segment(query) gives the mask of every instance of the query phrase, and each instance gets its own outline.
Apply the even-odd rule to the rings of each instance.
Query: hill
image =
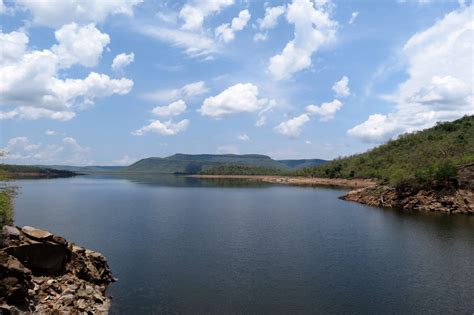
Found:
[[[474,116],[466,116],[455,121],[439,123],[432,128],[399,136],[398,138],[364,153],[337,159],[317,167],[308,168],[298,171],[297,174],[303,176],[339,178],[375,178],[395,186],[401,184],[412,183],[423,184],[435,181],[442,181],[456,176],[458,168],[466,164],[474,162]]]
[[[126,172],[148,172],[166,174],[195,174],[220,166],[230,165],[239,166],[245,166],[260,167],[268,169],[281,170],[286,169],[285,165],[278,162],[265,155],[260,155],[252,154],[244,155],[226,154],[222,155],[202,154],[195,155],[185,154],[177,154],[163,158],[154,157],[143,159],[123,169]]]
[[[277,161],[287,166],[288,168],[293,169],[299,169],[317,166],[324,164],[328,162],[327,160],[319,159],[299,159],[295,160],[279,160]]]
[[[64,177],[68,177],[78,175],[74,172],[65,170],[61,170],[49,168],[44,168],[35,166],[19,165],[0,164],[0,179],[21,178],[47,178]]]

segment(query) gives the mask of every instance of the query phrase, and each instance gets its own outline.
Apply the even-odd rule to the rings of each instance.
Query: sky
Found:
[[[264,154],[276,159],[320,158],[329,159],[363,152],[401,134],[431,127],[439,121],[449,121],[474,113],[474,7],[471,1],[400,0],[382,1],[293,0],[289,1],[199,0],[172,1],[110,0],[0,0],[0,150],[6,153],[1,162],[20,164],[125,165],[150,156],[165,157],[175,153]]]

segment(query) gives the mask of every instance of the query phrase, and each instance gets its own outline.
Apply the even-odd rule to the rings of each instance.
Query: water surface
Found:
[[[57,233],[76,243],[101,252],[107,256],[114,275],[120,279],[108,291],[113,297],[112,312],[117,313],[243,313],[348,313],[474,313],[474,217],[410,213],[378,209],[339,200],[344,191],[339,189],[291,187],[240,181],[211,181],[174,177],[131,177],[127,178],[84,176],[64,179],[16,181],[21,191],[16,200],[16,225],[31,225]]]

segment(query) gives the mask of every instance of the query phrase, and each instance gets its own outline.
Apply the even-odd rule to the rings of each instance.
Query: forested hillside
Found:
[[[306,168],[296,173],[302,176],[340,178],[377,178],[395,185],[407,181],[415,181],[419,183],[425,183],[430,181],[447,179],[456,176],[458,166],[474,162],[474,116],[466,116],[455,121],[439,123],[430,129],[402,135],[398,138],[364,153],[337,159],[318,167]]]

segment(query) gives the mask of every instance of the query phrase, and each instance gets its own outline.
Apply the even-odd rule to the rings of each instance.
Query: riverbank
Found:
[[[270,183],[304,186],[329,186],[336,187],[359,188],[363,188],[373,186],[377,184],[376,180],[368,179],[353,179],[331,178],[296,177],[285,176],[255,175],[188,175],[187,177],[206,179],[241,179],[259,181]]]
[[[0,241],[0,314],[35,313],[47,314],[78,313],[107,313],[110,307],[111,299],[106,294],[106,290],[109,284],[115,280],[112,275],[104,256],[99,253],[77,246],[61,237],[42,230],[26,226],[21,228],[13,226],[3,226]]]

